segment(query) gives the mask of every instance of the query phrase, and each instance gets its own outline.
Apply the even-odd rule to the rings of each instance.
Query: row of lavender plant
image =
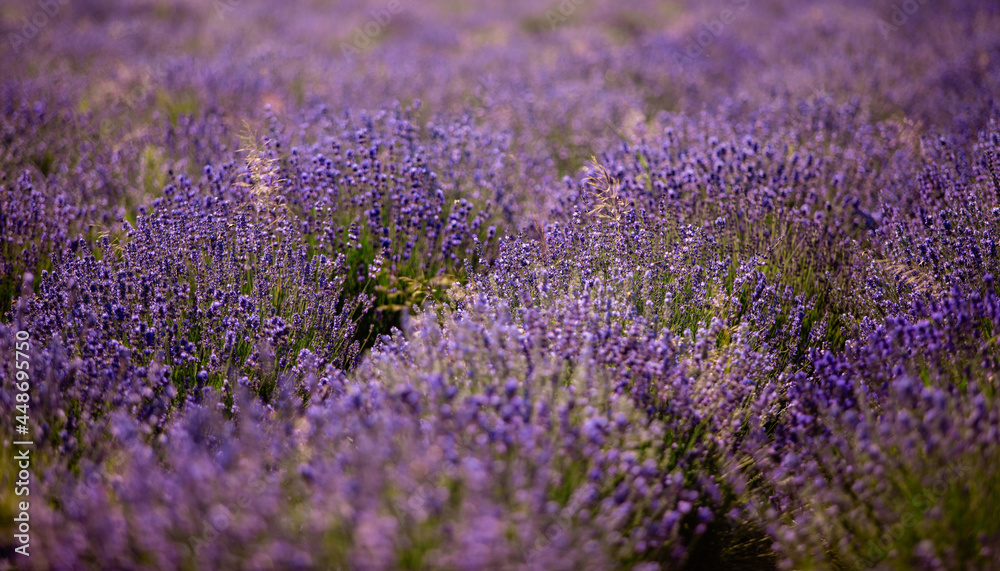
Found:
[[[890,8],[733,1],[693,5],[683,17],[663,6],[636,2],[634,11],[597,4],[564,3],[548,11],[524,2],[457,12],[441,5],[371,13],[385,35],[367,34],[365,21],[322,26],[321,12],[221,0],[213,20],[205,7],[181,1],[168,16],[149,5],[96,7],[84,1],[51,16],[21,59],[6,59],[0,153],[0,229],[3,233],[0,353],[12,355],[16,330],[32,334],[33,557],[15,564],[37,568],[642,568],[999,568],[1000,524],[996,517],[998,410],[996,379],[998,159],[996,6],[986,2],[910,3],[901,20]],[[330,58],[330,33],[347,37],[362,31],[372,45]],[[13,358],[0,366],[3,411],[13,410]],[[9,523],[17,506],[5,471],[1,519]],[[14,415],[4,415],[0,428],[13,435]],[[5,530],[0,555],[15,557]]]
[[[733,261],[718,226],[666,225],[670,210],[651,215],[601,200],[617,179],[604,170],[581,182],[593,194],[591,208],[545,228],[539,241],[517,236],[504,240],[492,268],[449,294],[453,308],[424,314],[383,344],[348,378],[334,368],[352,358],[311,339],[307,348],[298,343],[310,327],[280,309],[304,306],[337,318],[337,280],[322,294],[322,257],[308,258],[295,233],[295,217],[275,204],[265,208],[253,191],[264,183],[247,171],[248,187],[232,186],[233,198],[204,197],[182,178],[154,208],[118,245],[105,240],[100,262],[87,252],[43,281],[41,296],[24,310],[34,329],[61,333],[35,361],[53,419],[73,419],[41,428],[64,455],[78,438],[77,462],[53,461],[49,489],[53,530],[74,513],[103,513],[121,522],[109,530],[107,519],[77,525],[80,549],[46,548],[57,567],[95,558],[113,566],[148,557],[159,568],[206,560],[189,549],[196,543],[218,565],[250,565],[258,559],[282,565],[371,564],[430,566],[549,565],[553,562],[600,567],[615,561],[698,562],[717,541],[727,546],[726,556],[768,561],[764,528],[780,542],[803,543],[779,524],[797,500],[807,514],[820,499],[802,478],[788,480],[789,463],[802,456],[829,460],[829,439],[772,436],[806,429],[839,435],[825,403],[858,407],[875,426],[889,422],[863,399],[837,400],[845,380],[823,383],[833,366],[826,356],[794,375],[778,349],[802,339],[802,316],[811,299],[758,270],[764,250]],[[975,329],[996,298],[989,280],[983,302],[957,291],[934,316],[955,315],[955,334],[981,338],[971,349],[988,357],[992,329]],[[266,510],[303,513],[315,533],[258,545]],[[243,500],[222,485],[233,458],[247,458],[246,474],[268,474],[271,509],[261,496]],[[253,383],[233,378],[297,351],[294,367],[274,367],[257,378],[274,383],[263,395],[279,412],[263,412],[255,397],[241,396],[244,412],[232,406],[240,387]],[[883,406],[908,382],[899,367],[858,372]],[[758,529],[747,509],[759,504],[754,495],[771,487],[781,490],[781,512],[765,512]],[[898,347],[926,347],[953,360],[961,348],[930,331]],[[332,420],[345,432],[322,433],[321,443],[295,444],[303,425]],[[166,422],[174,394],[206,382],[222,386],[221,396],[198,391]],[[769,472],[770,457],[738,453],[780,445],[789,458]],[[162,259],[156,244],[179,242],[185,257]],[[201,488],[175,467],[201,464]],[[348,507],[341,517],[308,513],[317,505]],[[193,488],[201,489],[186,500],[149,491]],[[995,139],[987,134],[979,158],[994,161]],[[414,489],[419,476],[439,486],[429,497]],[[804,352],[827,348],[822,338],[807,334]],[[232,358],[231,332],[252,358]],[[290,296],[283,304],[267,279],[273,275]],[[446,512],[426,525],[427,501]],[[992,190],[984,178],[974,188],[988,204]],[[285,431],[246,436],[279,420]],[[234,331],[204,327],[198,312]],[[823,529],[808,536],[820,540],[818,554],[829,549]],[[114,532],[96,553],[89,539]],[[348,340],[351,322],[342,318],[338,340]],[[901,336],[875,329],[871,343]],[[971,397],[982,402],[993,390],[970,388]],[[266,441],[280,458],[258,457]],[[328,497],[342,480],[348,487],[340,499]],[[162,474],[163,485],[149,486],[149,474]],[[890,331],[911,330],[904,316]],[[418,460],[438,455],[443,461],[432,466]],[[825,412],[797,412],[810,402]],[[360,425],[341,428],[352,413]],[[189,509],[174,509],[180,501],[197,502]],[[303,445],[321,449],[301,457]],[[994,367],[987,357],[975,371]],[[153,330],[143,317],[161,320]],[[280,348],[268,358],[261,347]],[[791,527],[806,530],[800,516]]]

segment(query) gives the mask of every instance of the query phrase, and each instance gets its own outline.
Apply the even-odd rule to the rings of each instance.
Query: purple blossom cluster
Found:
[[[815,352],[813,375],[797,374],[786,383],[782,414],[770,425],[760,424],[743,444],[761,488],[765,493],[755,504],[787,567],[831,566],[857,568],[892,567],[993,569],[999,564],[1000,520],[993,514],[999,474],[995,460],[1000,442],[1000,409],[997,402],[995,332],[1000,316],[1000,300],[991,277],[987,278],[987,294],[964,294],[957,290],[928,305],[916,305],[912,316],[891,318],[846,355]]]
[[[0,437],[6,459],[19,439],[32,442],[30,510],[20,508],[10,461],[0,472],[0,569],[1000,569],[1000,394],[998,388],[1000,313],[1000,10],[991,1],[791,2],[784,0],[513,2],[386,4],[380,0],[284,7],[254,0],[139,2],[78,0],[3,7],[0,28],[17,53],[0,55]],[[30,512],[30,558],[16,550],[14,515]]]

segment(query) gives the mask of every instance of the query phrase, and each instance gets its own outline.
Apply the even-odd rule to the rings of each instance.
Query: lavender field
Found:
[[[4,0],[0,10],[0,570],[226,570],[233,569],[652,570],[893,569],[1000,570],[1000,4],[995,0],[423,0]]]

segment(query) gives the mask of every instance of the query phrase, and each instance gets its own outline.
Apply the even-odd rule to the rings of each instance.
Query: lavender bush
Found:
[[[281,7],[257,0],[102,2],[14,2],[0,8],[0,346],[1,413],[0,569],[1000,569],[1000,403],[997,391],[1000,253],[1000,10],[989,0],[859,2],[752,0],[596,2],[352,2]],[[30,445],[28,469],[12,459]]]

